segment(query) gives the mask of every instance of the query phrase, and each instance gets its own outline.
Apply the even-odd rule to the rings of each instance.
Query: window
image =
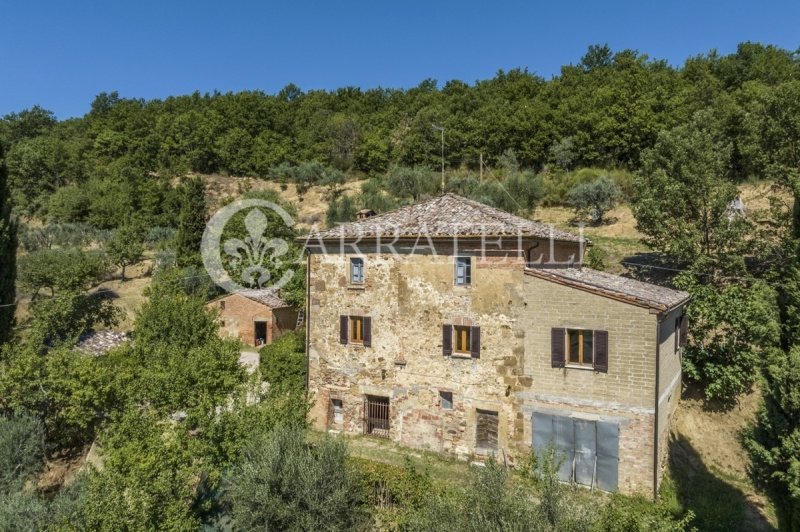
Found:
[[[608,362],[609,345],[608,332],[600,330],[551,328],[551,367],[555,368],[574,367],[582,367],[601,372],[608,372]]]
[[[365,347],[371,347],[371,317],[367,316],[356,316],[340,315],[340,343],[345,345],[349,343],[353,343],[361,345]]]
[[[476,413],[476,448],[485,451],[496,451],[498,446],[498,412],[482,410],[478,409]]]
[[[350,258],[350,273],[351,275],[350,280],[351,284],[364,284],[364,262],[363,258]]]
[[[343,401],[340,399],[336,399],[334,398],[330,400],[330,409],[331,415],[330,420],[335,424],[342,424],[344,415],[343,410]]]
[[[688,326],[688,318],[685,316],[681,316],[675,319],[674,338],[674,349],[676,353],[687,344]]]
[[[467,326],[453,326],[454,334],[454,344],[456,353],[469,354],[471,347],[471,327]]]
[[[453,394],[451,391],[447,391],[439,390],[439,399],[440,407],[445,410],[452,410],[453,406]]]
[[[594,357],[594,331],[590,330],[576,330],[570,329],[566,331],[568,336],[567,347],[567,363],[571,365],[581,365],[592,366]]]
[[[219,307],[221,310],[225,310],[226,306],[225,307],[226,302],[223,300],[219,302]]]
[[[456,257],[455,261],[455,285],[471,285],[471,257]]]
[[[442,347],[443,355],[448,357],[454,354],[461,355],[468,355],[474,358],[480,358],[481,342],[480,327],[476,326],[467,326],[444,324],[442,327],[443,334],[442,341]]]
[[[389,437],[390,421],[389,413],[390,401],[388,397],[372,396],[366,396],[364,408],[364,426],[365,434],[387,438]]]
[[[350,316],[350,329],[351,333],[350,337],[350,341],[356,343],[363,343],[363,317],[357,316]]]

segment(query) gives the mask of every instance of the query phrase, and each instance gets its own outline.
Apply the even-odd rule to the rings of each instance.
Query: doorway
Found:
[[[263,321],[254,321],[254,345],[257,346],[265,345],[267,342],[267,322]]]

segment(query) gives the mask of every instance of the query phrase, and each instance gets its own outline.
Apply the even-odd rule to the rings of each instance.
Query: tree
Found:
[[[744,217],[730,217],[729,206],[738,193],[734,184],[728,179],[731,145],[720,139],[712,117],[699,112],[690,123],[659,134],[655,147],[642,155],[642,170],[634,182],[635,192],[633,207],[638,229],[646,235],[646,241],[656,249],[665,252],[684,264],[695,264],[711,275],[714,282],[720,282],[720,275],[740,274],[743,263],[740,259],[746,252],[749,224]]]
[[[717,398],[730,403],[739,395],[748,391],[757,379],[764,360],[779,344],[780,326],[776,291],[764,281],[753,279],[720,287],[702,283],[688,271],[677,278],[675,283],[693,296],[687,311],[691,326],[689,342],[682,360],[684,372],[691,378],[703,384],[704,393],[707,399]]]
[[[598,225],[602,224],[604,220],[603,218],[605,213],[614,208],[621,194],[619,187],[606,176],[601,176],[589,183],[578,184],[569,191],[568,198],[568,203],[576,209],[576,213],[581,217],[589,216],[593,224]]]
[[[178,265],[182,267],[196,265],[200,265],[200,249],[206,221],[206,209],[205,188],[201,178],[195,177],[184,180],[181,186],[181,192],[180,212],[178,218],[178,229],[176,237],[176,257]]]
[[[255,434],[244,450],[242,462],[234,469],[224,482],[224,497],[230,509],[230,517],[234,528],[246,530],[264,529],[269,530],[356,530],[366,525],[367,514],[357,476],[347,463],[347,451],[344,441],[326,436],[314,444],[306,441],[305,432],[296,429],[278,428],[269,433]]]
[[[393,166],[388,172],[386,180],[386,186],[388,191],[397,198],[407,198],[417,203],[424,195],[434,194],[438,188],[440,181],[433,172],[426,168],[420,167],[413,167]]]
[[[143,256],[144,248],[142,241],[143,237],[141,229],[139,227],[129,224],[114,230],[111,237],[105,246],[105,250],[111,262],[121,268],[121,280],[125,282],[125,271],[127,266],[135,264],[141,261]]]
[[[10,339],[14,322],[16,295],[15,285],[17,270],[16,258],[17,250],[17,221],[12,217],[6,165],[4,157],[2,144],[0,142],[0,262],[3,266],[0,270],[0,345]]]
[[[55,295],[56,290],[75,291],[81,291],[86,289],[100,278],[107,271],[107,265],[102,254],[90,251],[86,252],[75,249],[62,250],[58,249],[43,249],[29,253],[20,260],[20,283],[24,289],[33,294],[34,300],[42,288],[50,288],[51,295]]]
[[[766,381],[764,402],[758,414],[757,423],[746,435],[745,443],[753,460],[753,469],[756,478],[762,486],[767,487],[775,496],[782,530],[800,530],[800,422],[800,346],[794,345],[787,352],[777,351],[770,356],[766,371]]]

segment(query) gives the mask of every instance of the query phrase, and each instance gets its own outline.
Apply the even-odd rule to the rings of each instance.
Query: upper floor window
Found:
[[[356,343],[363,343],[363,317],[359,316],[350,316],[350,341]]]
[[[370,316],[340,315],[340,344],[346,344],[353,343],[362,345],[365,347],[371,347],[371,340],[372,322]]]
[[[458,355],[463,357],[470,356],[473,358],[480,358],[481,342],[480,327],[476,326],[468,326],[444,324],[443,327],[442,347],[444,356]]]
[[[551,367],[584,367],[602,372],[608,372],[608,354],[609,348],[607,331],[600,330],[553,328],[551,332]]]
[[[675,319],[674,338],[674,351],[678,352],[682,347],[686,346],[688,337],[688,320],[687,316],[683,315]]]
[[[471,257],[455,257],[455,285],[471,285]]]
[[[219,302],[219,307],[221,310],[225,310],[226,306],[225,303],[227,303],[223,300]]]
[[[471,326],[453,326],[454,334],[454,345],[456,353],[465,354],[469,354],[471,349]]]
[[[364,259],[355,257],[350,259],[350,282],[353,284],[364,284]]]
[[[568,336],[567,349],[567,363],[571,365],[581,365],[592,366],[594,355],[594,331],[590,330],[576,330],[570,329],[566,331]]]

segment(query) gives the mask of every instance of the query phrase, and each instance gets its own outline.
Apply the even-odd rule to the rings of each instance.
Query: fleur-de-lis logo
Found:
[[[207,224],[203,237],[201,252],[206,269],[216,284],[230,292],[250,288],[281,288],[292,276],[295,272],[284,263],[290,245],[283,239],[270,236],[270,218],[261,209],[272,211],[279,216],[272,216],[272,223],[282,223],[289,227],[293,226],[294,222],[290,215],[279,206],[266,200],[251,199],[237,201],[218,211]],[[245,236],[222,239],[225,227],[235,214],[249,209],[244,219]],[[282,275],[276,279],[275,273],[282,270]]]

